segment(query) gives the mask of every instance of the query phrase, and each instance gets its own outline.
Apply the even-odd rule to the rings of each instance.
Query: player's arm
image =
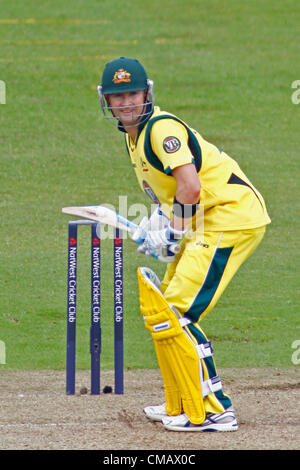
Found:
[[[194,164],[187,164],[174,168],[172,171],[172,176],[176,179],[177,187],[175,197],[174,211],[170,226],[177,230],[184,230],[188,224],[192,215],[195,211],[196,205],[199,201],[201,187],[198,175]]]
[[[175,248],[179,248],[178,244],[185,234],[190,220],[192,216],[195,212],[200,193],[200,182],[194,164],[190,163],[172,169],[172,174],[176,180],[177,186],[174,202],[173,211],[173,216],[167,227],[157,231],[153,230],[147,231],[146,238],[143,243],[141,252],[151,255],[164,262],[170,262],[174,260]]]

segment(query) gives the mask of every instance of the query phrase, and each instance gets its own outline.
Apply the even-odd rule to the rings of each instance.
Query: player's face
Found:
[[[108,98],[109,104],[115,117],[122,122],[124,127],[129,126],[133,126],[138,125],[139,122],[143,113],[145,102],[145,90],[138,91],[134,91],[121,93],[110,94]]]

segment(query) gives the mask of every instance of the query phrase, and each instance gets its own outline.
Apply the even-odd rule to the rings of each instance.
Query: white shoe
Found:
[[[165,403],[161,405],[148,406],[143,409],[144,412],[149,419],[153,421],[162,421],[163,419],[168,417],[168,415],[166,412]]]
[[[213,431],[235,431],[238,429],[238,425],[232,406],[224,412],[215,414],[207,413],[206,418],[202,424],[197,425],[190,423],[189,419],[186,414],[182,414],[178,416],[169,417],[163,418],[162,423],[166,429],[174,431],[198,432],[200,431],[204,432]]]

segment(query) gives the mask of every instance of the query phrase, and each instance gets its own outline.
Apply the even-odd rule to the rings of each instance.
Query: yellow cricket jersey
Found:
[[[174,168],[187,164],[194,163],[198,174],[201,186],[200,202],[204,207],[204,223],[205,231],[221,231],[238,230],[261,227],[271,222],[267,212],[263,198],[232,158],[212,144],[206,141],[199,133],[175,116],[169,113],[162,111],[156,106],[153,113],[144,126],[140,130],[134,143],[126,133],[126,143],[129,155],[139,183],[143,191],[155,202],[161,204],[166,215],[171,217],[174,198],[176,191],[176,179],[171,175]]]

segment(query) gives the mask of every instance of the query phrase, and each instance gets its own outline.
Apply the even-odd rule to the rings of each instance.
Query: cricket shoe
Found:
[[[158,405],[148,406],[143,409],[144,412],[149,419],[153,421],[162,421],[163,419],[168,417],[168,415],[166,412],[166,408],[165,403],[161,405]]]
[[[165,429],[173,431],[197,432],[230,431],[235,431],[238,429],[238,425],[232,406],[224,412],[215,414],[207,413],[206,418],[202,424],[198,425],[192,424],[186,414],[183,414],[176,416],[163,418],[162,423]]]

